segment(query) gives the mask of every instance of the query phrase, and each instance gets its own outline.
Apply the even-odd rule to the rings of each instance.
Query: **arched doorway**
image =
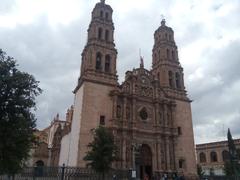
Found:
[[[151,179],[152,175],[152,154],[151,149],[147,144],[143,144],[140,148],[139,151],[140,152],[136,154],[136,166],[138,173],[140,177],[140,179],[143,179],[144,177],[144,175],[148,175],[149,179]]]

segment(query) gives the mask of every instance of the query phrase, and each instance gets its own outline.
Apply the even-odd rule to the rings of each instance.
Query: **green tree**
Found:
[[[91,149],[89,150],[84,158],[84,160],[89,161],[88,165],[89,165],[98,173],[102,174],[103,180],[105,176],[105,173],[109,171],[111,167],[113,161],[117,160],[117,147],[114,143],[114,139],[112,134],[109,129],[108,129],[104,127],[100,126],[93,131],[94,134],[93,141],[87,146]]]
[[[201,165],[197,164],[197,173],[200,178],[202,178],[204,175],[204,173],[202,169]]]
[[[5,174],[12,175],[16,173],[23,167],[25,162],[29,156],[29,152],[35,140],[33,133],[35,126],[35,122],[36,120],[33,112],[36,108],[35,97],[43,91],[38,87],[39,82],[35,80],[33,76],[21,71],[17,69],[17,65],[15,60],[11,57],[7,56],[5,52],[0,49],[0,174]]]
[[[231,134],[230,129],[228,129],[228,135],[227,133],[228,141],[228,145],[229,151],[230,161],[225,163],[225,168],[224,168],[226,175],[240,175],[240,165],[238,163],[239,160],[237,150],[235,146],[234,141]]]

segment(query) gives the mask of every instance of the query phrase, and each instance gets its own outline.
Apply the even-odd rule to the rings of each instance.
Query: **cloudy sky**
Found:
[[[161,19],[163,14],[168,24],[175,30],[175,39],[179,49],[180,62],[184,68],[185,76],[185,82],[189,96],[193,101],[192,105],[195,141],[201,143],[225,139],[227,128],[230,127],[234,138],[240,138],[240,41],[240,0],[168,0],[106,0],[106,3],[110,4],[114,10],[115,40],[118,51],[118,69],[119,81],[123,80],[124,72],[135,67],[139,62],[139,47],[144,57],[146,67],[151,69],[151,54],[153,43],[153,34],[160,24]],[[90,20],[92,8],[99,0],[1,0],[0,11],[0,47],[11,56],[18,60],[19,68],[32,74],[40,81],[40,86],[44,91],[42,95],[38,97],[37,122],[38,129],[46,127],[58,112],[63,120],[67,108],[73,103],[73,97],[72,90],[75,88],[80,71],[81,53],[86,41],[87,30]]]

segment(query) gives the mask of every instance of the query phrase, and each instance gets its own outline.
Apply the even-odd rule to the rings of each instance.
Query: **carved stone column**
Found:
[[[159,124],[158,121],[159,123],[159,105],[160,104],[156,103],[154,105],[155,109],[154,107],[154,118],[153,116],[154,120],[155,126]]]
[[[157,169],[158,171],[162,170],[161,165],[161,141],[160,138],[157,142],[156,150],[157,154]]]
[[[172,116],[170,125],[173,127],[177,126],[176,125],[176,105],[177,104],[173,103],[171,105],[171,118]]]
[[[132,118],[133,128],[136,124],[136,120],[137,122],[136,117],[136,100],[134,97],[133,99],[132,102],[133,100],[132,109]]]
[[[127,99],[125,96],[123,99],[123,126],[124,128],[127,124],[126,112],[127,104]]]
[[[168,125],[168,116],[167,115],[168,111],[167,113],[168,109],[166,102],[164,102],[163,106],[163,110],[164,116],[163,114],[164,118],[164,126],[167,127]]]
[[[113,100],[113,119],[116,119],[117,109],[117,95],[114,95]]]
[[[169,137],[166,136],[165,138],[166,152],[166,165],[168,171],[170,168],[170,154],[169,141]]]
[[[124,136],[122,144],[122,168],[125,169],[126,167],[126,151],[127,145],[126,144],[126,140],[125,136]]]

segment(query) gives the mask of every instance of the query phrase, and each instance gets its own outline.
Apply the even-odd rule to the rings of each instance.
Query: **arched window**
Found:
[[[109,39],[109,31],[107,29],[105,32],[105,40],[108,41]]]
[[[103,18],[103,11],[100,11],[100,17]]]
[[[106,20],[108,20],[109,16],[108,12],[107,14],[106,12],[105,15]]]
[[[159,81],[160,79],[160,73],[158,71],[157,77]]]
[[[110,72],[110,63],[111,59],[110,55],[106,55],[105,58],[105,72]]]
[[[174,62],[175,58],[175,53],[176,52],[172,51],[172,59]]]
[[[159,59],[159,61],[161,57],[161,53],[159,49],[158,53]]]
[[[213,151],[210,153],[210,156],[211,162],[217,162],[218,161],[217,157],[217,153]]]
[[[175,75],[176,85],[176,86],[179,90],[181,87],[181,82],[180,84],[181,80],[180,82],[180,77],[179,73],[176,73]]]
[[[230,159],[229,154],[230,153],[226,150],[225,150],[223,151],[222,152],[222,158],[224,162],[229,160]]]
[[[44,166],[44,162],[42,160],[38,160],[36,163],[37,168],[38,167],[40,167]]]
[[[102,39],[102,28],[99,28],[98,31],[98,39]]]
[[[201,152],[199,155],[200,163],[205,163],[206,161],[206,157],[205,153]]]
[[[169,54],[169,49],[167,49],[167,59],[169,59],[170,53]]]
[[[155,52],[154,56],[155,62],[157,59],[157,54]]]
[[[117,105],[117,115],[116,113],[118,119],[119,118],[120,118],[122,113],[121,106],[119,105]]]
[[[173,74],[170,70],[168,73],[169,79],[169,86],[172,87],[173,87]]]
[[[165,39],[167,39],[167,32],[165,35]]]
[[[101,53],[98,52],[96,56],[96,70],[101,70],[101,61],[102,57]]]

